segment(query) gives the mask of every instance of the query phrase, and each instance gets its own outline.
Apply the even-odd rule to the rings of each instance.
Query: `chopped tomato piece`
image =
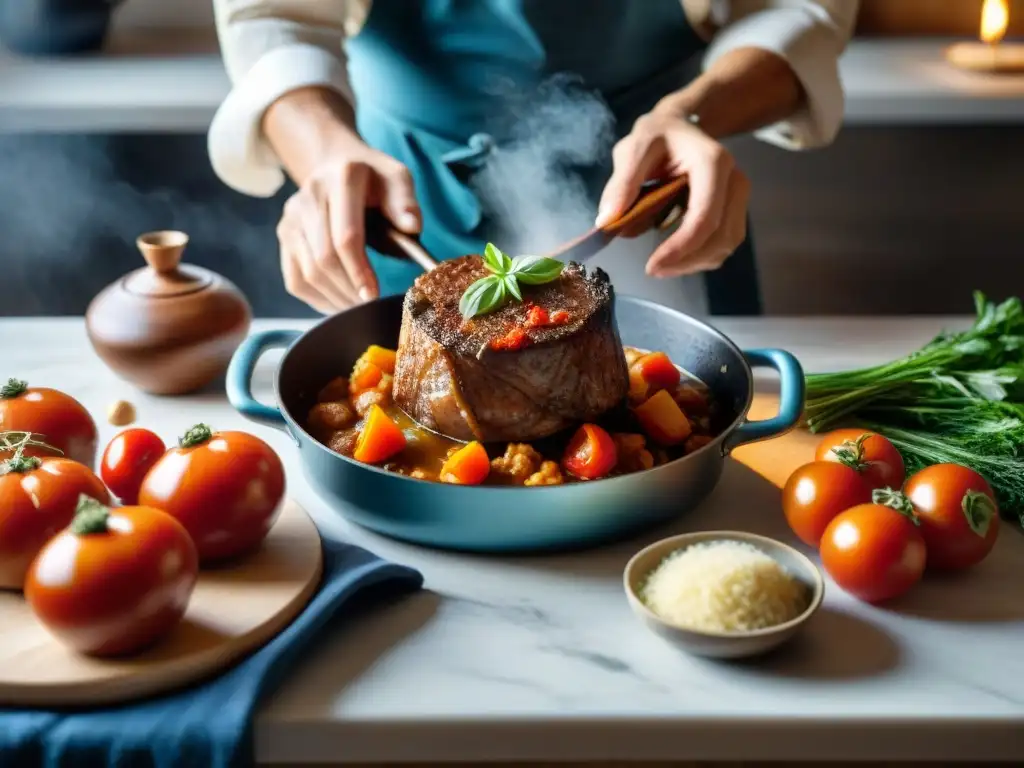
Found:
[[[530,343],[530,338],[525,329],[517,327],[512,329],[503,337],[493,340],[490,345],[492,349],[500,351],[515,351],[523,348]]]
[[[480,442],[473,441],[458,450],[446,459],[440,473],[440,479],[444,482],[465,485],[478,485],[486,479],[490,471],[490,461],[485,448]]]
[[[642,356],[633,363],[631,371],[635,370],[647,383],[650,390],[673,389],[679,384],[681,376],[680,372],[664,352],[652,352]]]
[[[353,453],[353,458],[364,463],[377,463],[387,460],[403,450],[406,444],[406,439],[402,431],[380,406],[375,404],[370,407],[362,429],[359,434]]]
[[[557,310],[550,314],[550,323],[556,325],[563,325],[568,323],[570,318],[569,313],[564,310]]]
[[[354,367],[349,382],[349,387],[350,393],[354,396],[377,386],[383,377],[383,371],[377,365],[362,358],[360,358]]]
[[[394,375],[396,360],[396,351],[376,345],[370,345],[363,354],[360,359],[375,365],[384,373]]]
[[[542,307],[534,305],[530,307],[527,314],[526,328],[536,328],[543,327],[549,324],[550,320],[548,312]]]
[[[566,472],[582,479],[592,480],[607,476],[618,462],[618,454],[616,444],[607,431],[597,425],[588,423],[581,426],[570,440],[562,461],[562,465]]]
[[[692,428],[686,416],[666,390],[660,390],[642,404],[633,410],[647,435],[656,442],[664,446],[676,445],[690,436]]]

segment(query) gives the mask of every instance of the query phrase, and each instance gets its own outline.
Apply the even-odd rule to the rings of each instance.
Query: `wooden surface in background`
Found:
[[[979,30],[983,0],[862,0],[856,31],[858,35],[869,36],[915,35],[964,36],[977,37]],[[1024,0],[1010,0],[1010,24],[1007,36],[1024,35]]]

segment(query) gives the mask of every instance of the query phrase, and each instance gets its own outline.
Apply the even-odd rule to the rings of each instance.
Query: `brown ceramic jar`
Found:
[[[224,373],[235,350],[247,334],[251,320],[251,308],[238,288],[228,280],[206,269],[179,263],[189,237],[185,233],[173,231],[158,231],[139,236],[137,244],[148,265],[127,275],[106,288],[93,299],[85,315],[88,337],[98,355],[115,373],[148,393],[162,395],[184,394],[201,389]]]

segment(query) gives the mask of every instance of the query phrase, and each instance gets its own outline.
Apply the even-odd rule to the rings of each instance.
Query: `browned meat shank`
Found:
[[[511,301],[495,312],[465,321],[458,310],[459,299],[472,281],[489,274],[479,256],[467,256],[445,262],[417,279],[405,298],[394,380],[394,401],[423,426],[459,440],[504,441],[531,441],[596,418],[623,401],[628,391],[628,372],[614,317],[614,294],[607,274],[597,268],[589,274],[582,266],[569,263],[556,281],[540,286],[521,286],[524,302]],[[560,322],[526,329],[533,306],[541,309]],[[507,344],[511,333],[526,345]]]

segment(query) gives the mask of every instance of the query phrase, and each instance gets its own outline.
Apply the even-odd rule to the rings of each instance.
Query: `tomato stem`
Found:
[[[839,462],[858,472],[862,472],[870,467],[870,463],[863,461],[864,453],[863,447],[865,441],[873,435],[866,433],[861,435],[854,441],[848,440],[832,448],[832,452]]]
[[[0,386],[0,399],[15,398],[27,391],[28,387],[27,381],[10,378],[5,385]]]
[[[76,535],[88,535],[104,533],[108,531],[108,521],[110,514],[110,508],[85,494],[81,494],[78,500],[74,517],[70,525],[70,531]]]
[[[189,429],[179,440],[179,447],[184,448],[190,448],[201,444],[211,439],[213,435],[213,431],[210,426],[200,423]]]
[[[980,537],[985,537],[992,522],[998,512],[996,504],[986,493],[974,490],[968,490],[963,497],[961,506],[968,524],[972,531]]]
[[[880,505],[885,506],[910,519],[913,524],[919,526],[920,521],[910,500],[905,494],[898,490],[890,488],[882,488],[873,490],[872,497],[873,503]]]
[[[16,472],[27,472],[38,468],[41,464],[41,459],[34,457],[23,456],[26,447],[39,447],[63,456],[62,451],[46,443],[36,439],[31,432],[19,431],[0,432],[0,450],[13,450],[14,454],[6,461],[0,463],[0,475]]]

